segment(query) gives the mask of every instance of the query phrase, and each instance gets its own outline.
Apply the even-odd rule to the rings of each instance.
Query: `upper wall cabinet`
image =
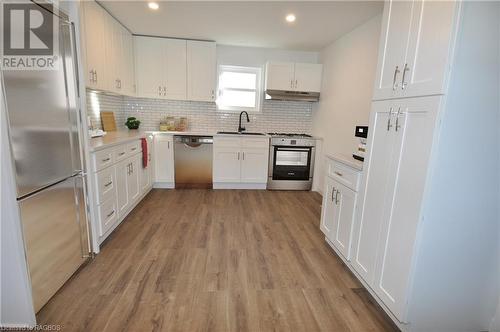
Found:
[[[135,63],[136,77],[137,95],[143,97],[184,100],[186,99],[186,40],[136,36],[134,37],[135,53]]]
[[[189,41],[187,43],[187,99],[197,101],[215,101],[216,71],[216,46],[215,42],[197,41]]]
[[[280,62],[268,62],[266,65],[266,90],[298,91],[305,92],[320,92],[321,86],[322,68],[321,64],[300,63]]]
[[[129,95],[134,94],[134,90],[135,80],[134,75],[133,50],[132,37],[131,33],[94,1],[84,1],[82,6],[84,15],[83,21],[84,25],[84,43],[83,48],[86,52],[86,81],[87,87],[117,93]]]
[[[374,100],[443,94],[446,87],[447,74],[449,70],[456,24],[452,24],[457,18],[459,3],[450,1],[431,1],[427,0],[399,1],[390,0],[385,3],[379,53],[378,66],[374,90]]]

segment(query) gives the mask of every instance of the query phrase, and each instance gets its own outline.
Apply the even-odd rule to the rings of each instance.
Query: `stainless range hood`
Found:
[[[265,91],[265,100],[273,100],[296,101],[300,101],[315,102],[319,101],[320,92],[303,92],[297,91],[275,90],[269,90],[269,89]]]

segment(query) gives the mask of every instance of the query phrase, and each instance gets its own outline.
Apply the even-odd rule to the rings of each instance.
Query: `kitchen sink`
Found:
[[[266,135],[264,133],[250,132],[234,132],[224,131],[220,131],[216,133],[218,134],[222,134],[237,135],[249,135],[262,136]]]

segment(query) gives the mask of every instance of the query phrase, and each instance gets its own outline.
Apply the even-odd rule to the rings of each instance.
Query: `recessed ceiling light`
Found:
[[[296,16],[293,14],[288,14],[285,19],[286,19],[287,22],[291,22],[290,23],[295,21],[296,20]]]
[[[154,2],[149,2],[148,5],[149,8],[153,10],[155,10],[159,9],[159,7],[158,3]]]

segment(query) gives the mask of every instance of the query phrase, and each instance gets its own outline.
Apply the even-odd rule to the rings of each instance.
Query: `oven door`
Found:
[[[295,180],[306,181],[310,179],[311,159],[312,147],[296,147],[274,146],[272,170],[272,180]]]

